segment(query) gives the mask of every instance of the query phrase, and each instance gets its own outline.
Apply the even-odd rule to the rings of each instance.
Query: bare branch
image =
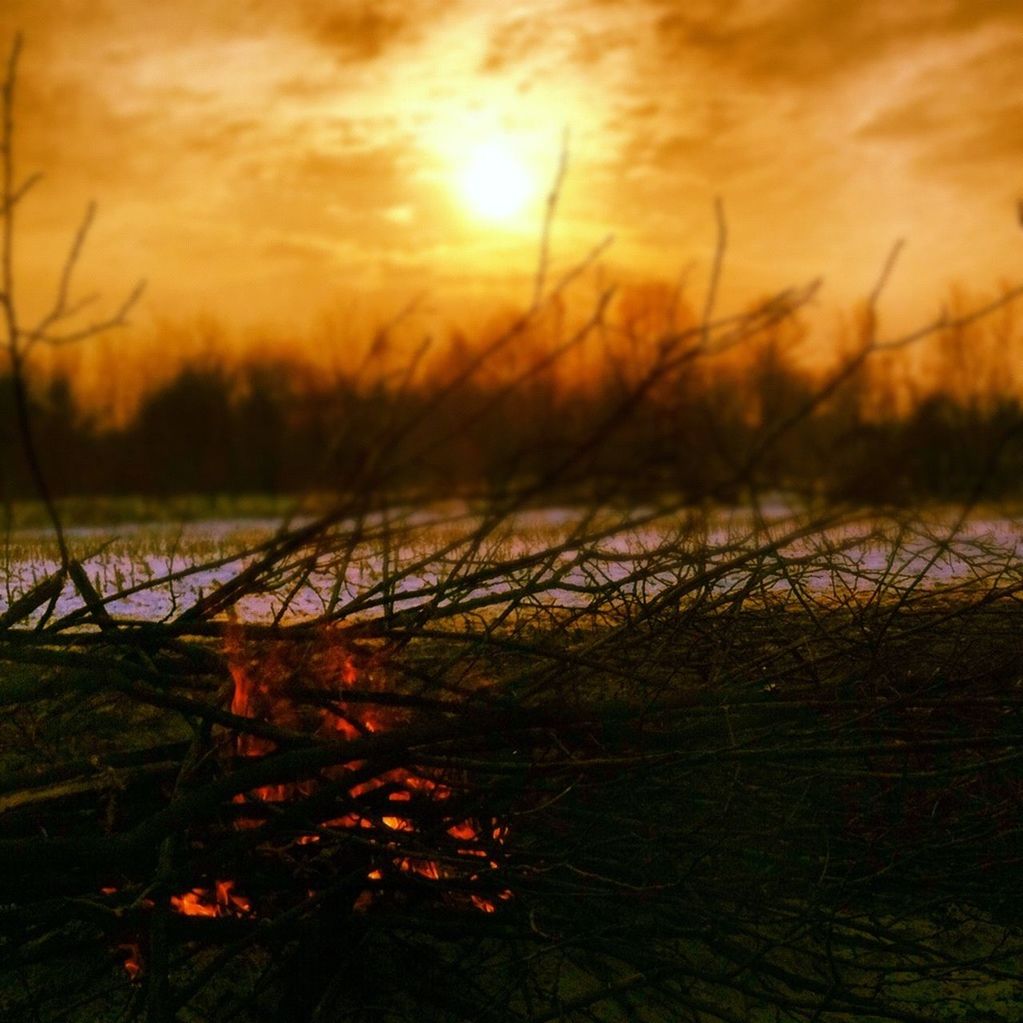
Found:
[[[73,239],[63,264],[55,298],[51,310],[31,333],[35,335],[43,335],[51,324],[67,315],[69,296],[72,280],[83,250],[85,243],[94,221],[96,212],[96,203],[91,201],[87,206]]]
[[[29,346],[42,343],[56,348],[76,344],[112,329],[127,325],[129,314],[144,294],[147,282],[143,280],[137,283],[117,310],[107,318],[95,321],[80,328],[61,333],[46,333],[32,332],[24,335]],[[68,316],[97,301],[95,296],[89,296],[66,311]]]
[[[538,261],[534,285],[533,308],[537,308],[542,300],[546,283],[549,259],[550,237],[556,211],[568,166],[569,133],[567,126],[563,132],[558,164],[550,190],[547,197],[542,225]]]
[[[13,146],[14,132],[14,105],[17,68],[22,46],[22,35],[17,33],[12,43],[7,60],[5,75],[0,93],[0,211],[0,293],[3,297],[3,306],[7,336],[6,343],[9,351],[13,354],[18,344],[18,326],[14,295],[13,241],[15,198],[16,193]]]
[[[43,173],[37,172],[31,175],[19,186],[14,190],[10,197],[6,197],[0,207],[0,217],[4,217],[38,184],[43,180]]]
[[[727,227],[722,199],[719,195],[714,202],[716,229],[716,238],[713,261],[709,280],[702,318],[703,328],[703,347],[709,347],[710,341],[710,327],[714,314],[721,277],[728,238]]]
[[[944,309],[938,317],[918,328],[909,331],[898,337],[885,341],[879,341],[874,348],[879,351],[891,351],[908,347],[942,330],[950,328],[960,328],[979,321],[1023,297],[1023,284],[1008,289],[996,298],[958,317],[953,317]]]

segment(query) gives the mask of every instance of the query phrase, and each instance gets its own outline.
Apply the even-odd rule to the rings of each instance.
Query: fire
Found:
[[[182,894],[170,898],[170,906],[183,915],[208,917],[249,915],[252,909],[250,901],[243,896],[234,894],[233,890],[235,882],[231,880],[217,880],[212,894],[208,888],[196,887]]]
[[[447,829],[447,833],[453,838],[464,841],[474,841],[477,837],[477,831],[467,822],[460,823],[452,826]]]
[[[245,913],[251,912],[251,903],[245,897],[233,894],[234,881],[216,881],[216,894],[218,905],[229,906],[240,912]]]
[[[506,828],[497,821],[459,819],[456,813],[443,814],[446,803],[457,805],[451,780],[399,768],[353,783],[346,794],[359,808],[318,822],[316,829],[293,837],[291,851],[321,847],[334,831],[357,832],[367,852],[366,887],[353,898],[352,912],[366,913],[389,892],[388,878],[413,878],[429,883],[456,880],[459,893],[474,884],[484,885],[488,871],[500,869],[496,857],[506,838]],[[247,650],[240,629],[233,624],[228,628],[225,647],[232,686],[230,709],[237,716],[259,720],[288,731],[334,739],[353,739],[397,726],[406,720],[401,711],[385,709],[368,701],[345,700],[358,684],[371,690],[375,665],[373,658],[348,648],[337,632],[326,631],[296,662],[292,644],[263,644],[256,650]],[[259,908],[236,891],[233,879],[216,879],[211,886],[201,884],[169,897],[169,907],[180,915],[207,918],[255,918]],[[316,781],[269,785],[234,797],[237,804],[282,804],[315,793]],[[230,741],[229,754],[242,758],[262,757],[276,751],[275,741],[239,731]],[[476,892],[444,896],[489,915],[512,895],[507,889],[491,896]],[[143,973],[143,959],[138,943],[117,946],[125,955],[122,966],[133,980]],[[334,782],[365,767],[365,761],[352,761],[323,773]],[[234,820],[237,828],[259,828],[263,818],[256,814]],[[430,843],[439,843],[440,859],[429,855]],[[418,819],[431,822],[421,835]],[[117,888],[103,888],[104,895],[116,894]]]
[[[233,622],[227,631],[225,647],[232,686],[231,713],[262,721],[286,730],[330,738],[352,739],[388,729],[402,720],[398,712],[386,712],[376,705],[345,700],[345,695],[360,682],[372,682],[373,661],[348,648],[337,632],[324,632],[320,642],[304,652],[304,660],[296,664],[291,644],[264,644],[256,651],[246,649],[241,631]],[[452,788],[442,780],[402,769],[393,769],[352,785],[347,794],[353,800],[366,799],[366,808],[322,821],[318,831],[296,836],[294,848],[319,845],[330,830],[358,831],[368,838],[376,864],[366,871],[366,880],[373,885],[354,898],[353,911],[366,912],[376,902],[388,874],[439,882],[447,878],[469,883],[480,880],[479,867],[499,868],[491,853],[504,841],[504,829],[494,821],[482,828],[475,821],[445,820],[439,834],[457,844],[443,861],[420,855],[415,849],[417,834],[415,809],[425,800],[438,807],[452,799]],[[198,917],[251,916],[256,912],[250,900],[235,893],[233,880],[215,880],[213,888],[197,886],[169,898],[176,913]],[[313,793],[315,782],[267,785],[235,797],[235,803],[284,803]],[[232,739],[232,754],[244,758],[265,756],[277,749],[273,740],[241,732]],[[465,901],[483,913],[496,912],[496,901],[473,893]],[[386,804],[400,804],[387,812],[373,809],[373,795],[387,789]],[[353,761],[336,769],[336,780],[365,766],[363,761]],[[258,818],[238,818],[236,827],[255,828],[262,824]],[[459,862],[463,857],[476,865],[470,872]],[[511,898],[510,893],[501,892],[497,899]]]
[[[132,981],[136,981],[140,979],[143,972],[143,968],[140,948],[138,944],[133,942],[118,944],[117,949],[125,954],[122,965]]]
[[[181,895],[171,897],[170,903],[173,908],[184,915],[194,916],[215,917],[220,913],[216,903],[207,902],[209,892],[200,888],[196,888]]]

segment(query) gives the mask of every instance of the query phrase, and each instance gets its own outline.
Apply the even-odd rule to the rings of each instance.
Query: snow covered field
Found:
[[[459,506],[439,506],[356,522],[348,520],[273,560],[235,606],[239,617],[252,621],[337,620],[417,607],[494,613],[515,596],[519,606],[616,607],[669,595],[680,601],[741,591],[782,597],[804,591],[818,599],[859,599],[874,591],[894,592],[902,587],[1011,586],[1023,584],[1023,521],[1004,517],[974,517],[958,522],[954,513],[935,514],[926,521],[848,521],[806,531],[806,523],[779,505],[761,509],[756,517],[747,508],[658,518],[643,512],[586,514],[566,507],[518,513],[484,529],[480,517]],[[259,563],[279,535],[280,523],[270,518],[69,529],[68,543],[114,618],[169,621]],[[0,611],[59,568],[56,546],[44,530],[12,532],[0,555]],[[49,616],[54,622],[82,607],[83,599],[68,581]]]

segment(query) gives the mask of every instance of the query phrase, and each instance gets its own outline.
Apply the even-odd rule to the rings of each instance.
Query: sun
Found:
[[[537,191],[536,178],[511,144],[504,140],[495,138],[474,145],[469,151],[458,175],[458,186],[462,199],[470,210],[481,219],[496,222],[510,222],[524,212]]]

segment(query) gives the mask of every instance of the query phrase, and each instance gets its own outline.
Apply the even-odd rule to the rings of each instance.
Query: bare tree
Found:
[[[37,494],[45,507],[58,543],[63,571],[68,572],[71,562],[59,514],[48,482],[29,411],[29,361],[33,349],[41,345],[60,347],[78,343],[125,324],[128,314],[141,296],[144,286],[140,281],[114,312],[91,321],[82,321],[82,314],[99,298],[93,293],[77,299],[74,294],[74,277],[96,214],[95,203],[90,203],[76,229],[61,267],[54,295],[49,307],[34,323],[23,323],[16,291],[15,225],[19,207],[43,178],[39,171],[19,176],[15,158],[15,105],[18,66],[23,44],[21,34],[15,36],[8,54],[0,94],[0,289],[0,306],[4,331],[2,343],[9,361],[20,441]]]

